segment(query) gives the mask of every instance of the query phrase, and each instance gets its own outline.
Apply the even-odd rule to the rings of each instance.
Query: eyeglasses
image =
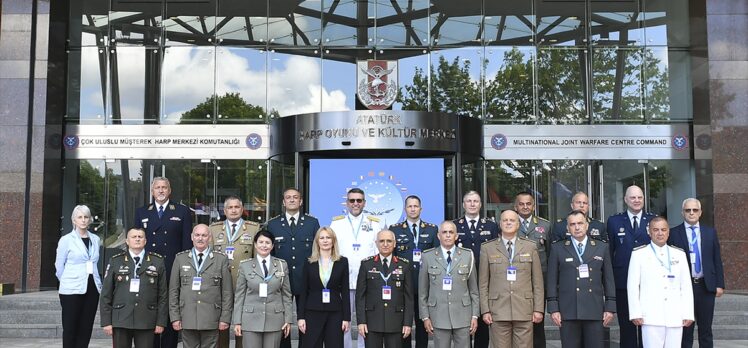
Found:
[[[697,208],[689,208],[688,209],[684,209],[682,210],[686,213],[697,213],[701,210]]]
[[[351,203],[361,203],[365,200],[364,199],[358,198],[354,199],[348,199],[348,202]]]

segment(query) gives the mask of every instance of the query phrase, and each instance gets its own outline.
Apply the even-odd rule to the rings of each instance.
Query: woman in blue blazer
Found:
[[[318,230],[313,243],[312,254],[309,260],[310,264],[303,270],[301,291],[297,314],[299,330],[304,334],[301,343],[301,348],[321,348],[323,344],[327,348],[343,348],[343,335],[349,331],[351,318],[349,289],[348,262],[345,257],[340,256],[337,239],[333,230],[328,227],[323,227]]]
[[[62,310],[63,340],[63,348],[88,348],[102,285],[97,265],[101,243],[99,237],[88,231],[88,227],[91,222],[91,211],[86,205],[79,205],[74,208],[72,213],[73,231],[65,235],[59,240],[55,260],[56,275],[60,283],[59,294]]]

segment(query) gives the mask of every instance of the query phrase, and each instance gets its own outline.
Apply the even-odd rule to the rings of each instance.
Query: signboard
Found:
[[[268,138],[268,129],[266,125],[78,125],[67,127],[63,142],[67,158],[82,159],[267,159],[269,142]]]
[[[687,125],[522,125],[500,126],[495,124],[484,127],[484,157],[489,160],[516,159],[538,160],[549,159],[586,159],[590,160],[603,159],[628,159],[633,160],[654,159],[690,159],[689,129]]]

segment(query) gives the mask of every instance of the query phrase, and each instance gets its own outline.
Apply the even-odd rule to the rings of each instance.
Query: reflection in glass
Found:
[[[216,69],[217,123],[261,123],[267,121],[267,84],[266,65],[267,53],[263,49],[234,47],[218,47],[216,57]]]
[[[315,46],[319,44],[321,33],[320,0],[278,1],[269,0],[268,3],[270,7],[270,18],[268,18],[268,24],[269,42],[276,45],[295,46]]]
[[[71,47],[77,47],[85,45],[104,45],[108,44],[109,38],[109,25],[110,19],[108,15],[110,10],[110,5],[109,1],[92,0],[71,0],[69,5],[70,17],[70,26],[80,30],[69,30],[68,35],[68,45]],[[84,40],[84,35],[91,35],[96,40]]]
[[[161,124],[212,123],[215,116],[215,104],[211,97],[215,94],[215,47],[166,47],[162,67],[162,113]]]
[[[691,53],[688,51],[682,51],[670,50],[665,47],[648,47],[647,50],[651,52],[654,57],[658,57],[659,61],[651,63],[653,66],[649,68],[656,74],[661,74],[663,83],[659,89],[665,89],[665,93],[669,93],[669,112],[661,104],[661,99],[659,105],[650,100],[650,96],[661,94],[661,91],[657,91],[648,84],[645,94],[645,112],[653,122],[657,122],[673,120],[684,120],[693,119],[693,84],[691,70]],[[651,110],[650,105],[658,105],[660,109]],[[651,81],[647,75],[648,81]],[[654,101],[658,101],[655,97]]]
[[[146,59],[146,56],[159,55],[158,50],[149,50],[144,47],[128,46],[117,47],[110,64],[112,71],[111,94],[111,103],[110,108],[111,120],[107,123],[118,124],[142,124],[144,119],[157,120],[156,113],[145,115],[146,81],[146,70],[155,75],[157,70],[148,70],[146,66],[153,67],[149,64],[155,64],[154,60]],[[149,77],[157,79],[158,75]]]
[[[533,0],[519,0],[511,2],[495,1],[484,1],[484,41],[491,45],[530,45],[533,41],[533,29],[535,26],[535,17],[532,8]]]
[[[694,15],[688,12],[694,8],[690,4],[689,0],[647,0],[643,2],[643,13],[645,29],[646,45],[649,46],[690,47],[690,36],[692,29],[690,17]]]
[[[371,44],[375,36],[371,36],[371,42],[369,42],[368,26],[357,20],[358,0],[322,0],[322,34],[324,46],[365,46]],[[375,19],[374,14],[373,5],[368,5],[372,7],[372,11],[367,14],[367,19]]]
[[[69,121],[77,121],[81,124],[104,124],[107,116],[109,73],[108,68],[108,56],[106,48],[101,48],[94,46],[84,46],[69,53],[68,98],[69,103],[67,117]]]
[[[542,48],[538,50],[537,69],[538,99],[538,112],[541,122],[553,124],[575,124],[582,123],[587,121],[585,97],[585,84],[586,71],[584,63],[585,51],[581,49],[563,48]]]
[[[598,45],[639,46],[643,46],[644,36],[644,16],[641,12],[640,1],[591,1],[590,5],[592,12],[591,22],[590,24],[593,44]]]
[[[373,50],[367,49],[328,49],[323,52],[322,65],[322,111],[340,111],[355,110],[357,102],[357,76],[364,73],[357,69],[357,60],[375,59],[375,54]]]
[[[534,107],[535,93],[533,88],[534,60],[535,49],[531,47],[510,47],[490,46],[486,48],[485,73],[485,113],[487,122],[502,122],[511,121],[511,123],[536,122]]]
[[[394,1],[382,0],[377,0],[376,26],[376,46],[424,46],[428,44],[429,40],[429,22],[427,15],[430,5],[429,0],[398,0]],[[423,13],[423,15],[414,15],[414,13]]]
[[[482,40],[482,1],[464,1],[432,0],[435,10],[430,14],[431,28],[431,39],[432,45],[437,46],[477,43]]]
[[[264,222],[266,214],[267,206],[266,187],[267,189],[267,169],[265,160],[220,160],[216,162],[216,183],[215,202],[221,219],[225,218],[223,211],[223,203],[228,196],[237,196],[241,198],[244,204],[245,212],[244,219],[259,222]]]
[[[648,188],[649,197],[648,204],[648,210],[656,214],[670,219],[671,225],[675,225],[674,221],[678,221],[682,218],[680,213],[682,201],[686,198],[691,197],[695,197],[695,188],[691,175],[682,175],[682,173],[691,173],[691,165],[689,160],[669,160],[667,161],[651,161],[647,164]]]
[[[535,197],[538,216],[548,217],[548,187],[550,167],[546,164],[536,161],[498,160],[492,161],[486,161],[486,168],[487,196],[484,200],[488,209],[490,208],[498,212],[508,209],[514,209],[514,200],[516,195],[521,192],[529,192]]]
[[[641,121],[643,117],[643,99],[642,80],[644,75],[643,50],[637,49],[627,49],[605,48],[600,47],[593,50],[593,113],[596,121],[609,121],[630,120]]]
[[[275,111],[281,116],[315,112],[320,112],[322,100],[321,71],[322,70],[319,50],[303,50],[271,51],[269,56],[267,97],[268,101],[268,109]]]
[[[167,44],[171,46],[188,45],[213,45],[215,42],[215,34],[218,29],[216,20],[217,10],[216,4],[218,0],[206,0],[202,1],[190,1],[186,2],[166,1],[164,20],[162,24],[166,39]]]
[[[584,46],[587,41],[587,32],[586,34],[587,19],[585,5],[585,1],[553,1],[535,0],[536,10],[539,21],[536,33],[536,42],[540,45],[567,46]]]

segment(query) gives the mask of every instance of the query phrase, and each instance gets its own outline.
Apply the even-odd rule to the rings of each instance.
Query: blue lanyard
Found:
[[[234,238],[238,233],[239,228],[243,225],[243,219],[240,218],[236,223],[237,227],[237,230],[232,233],[231,230],[230,225],[228,220],[225,221],[225,229],[228,240],[227,243],[229,245],[233,245]]]
[[[578,256],[578,258],[580,262],[580,264],[584,264],[583,257],[582,259],[583,251],[580,252],[579,248],[574,244],[576,242],[577,244],[582,242],[576,241],[574,240],[572,236],[570,239]],[[584,249],[584,246],[583,247]]]
[[[197,253],[195,248],[192,249],[192,255],[193,263],[197,271],[197,276],[200,276],[201,271],[207,260],[206,260],[208,256],[210,251],[210,246],[203,251],[204,258],[201,264],[198,265],[197,258]]]
[[[325,289],[327,289],[327,285],[331,276],[332,269],[334,264],[334,262],[331,258],[329,259],[328,260],[328,265],[326,268],[322,263],[320,258],[319,262],[320,274],[320,279]]]
[[[665,268],[668,270],[668,274],[671,274],[670,252],[668,247],[666,245],[665,247],[667,251],[667,262],[664,263],[657,254],[655,250],[653,244],[655,243],[650,243],[650,247],[654,254],[657,259],[663,268]]]
[[[79,239],[84,249],[86,249],[87,261],[91,261],[93,258],[94,248],[98,247],[94,244],[93,240],[90,235],[90,232],[87,232],[89,235],[90,246],[87,249],[85,243],[80,235],[76,229],[73,229],[73,231],[78,239]]]
[[[354,234],[354,238],[358,241],[358,235],[360,231],[361,226],[363,223],[364,217],[362,213],[361,215],[359,215],[361,219],[356,229],[354,229],[353,223],[349,214],[347,217],[348,220],[352,230]]]
[[[386,286],[387,284],[387,283],[393,272],[392,271],[385,277],[384,273],[380,271],[380,276],[385,283]],[[391,265],[391,262],[390,263]]]

